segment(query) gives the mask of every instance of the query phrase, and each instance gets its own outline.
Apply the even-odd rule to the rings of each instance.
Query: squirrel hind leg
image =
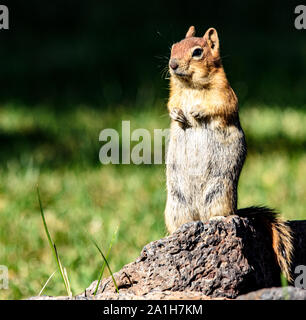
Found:
[[[165,212],[164,213],[165,217],[165,221],[166,227],[169,233],[171,234],[176,231],[179,227],[188,222],[194,221],[197,219],[194,219],[191,213],[191,212],[187,206],[180,204],[179,204],[175,201],[168,200],[166,206]]]
[[[223,221],[227,218],[226,217],[221,215],[219,216],[214,216],[209,218],[209,221]]]
[[[201,220],[199,213],[197,209],[192,207],[189,202],[187,196],[182,194],[178,189],[172,189],[168,194],[165,211],[164,211],[166,227],[170,234],[174,232],[184,224],[189,222]]]

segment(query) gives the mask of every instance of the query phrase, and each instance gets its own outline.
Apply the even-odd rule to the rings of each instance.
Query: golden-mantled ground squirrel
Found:
[[[219,51],[219,41],[217,31],[213,28],[208,29],[203,37],[195,37],[195,29],[192,25],[183,40],[173,45],[169,62],[170,78],[170,95],[168,103],[169,114],[172,120],[167,156],[167,201],[165,211],[165,218],[167,229],[171,233],[185,223],[198,220],[205,222],[214,217],[232,215],[249,216],[261,219],[268,228],[271,235],[274,253],[280,268],[287,278],[291,281],[290,268],[292,256],[292,238],[290,228],[273,210],[263,207],[252,207],[237,210],[237,189],[239,176],[245,160],[247,151],[244,133],[240,124],[238,112],[238,100],[226,77],[222,64]]]

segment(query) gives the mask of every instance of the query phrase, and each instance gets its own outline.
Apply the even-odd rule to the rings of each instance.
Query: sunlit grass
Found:
[[[53,241],[50,234],[45,218],[43,207],[41,200],[39,191],[39,187],[37,185],[37,193],[40,210],[41,216],[43,223],[44,228],[51,251],[54,257],[54,259],[57,265],[58,271],[60,274],[67,292],[67,294],[70,298],[72,295],[72,293],[68,276],[66,269],[62,264],[59,255],[56,245]],[[40,291],[39,295],[40,295],[42,291]],[[49,278],[47,281],[49,281],[50,277]]]
[[[163,165],[140,166],[134,165],[101,165],[98,156],[101,144],[98,140],[99,132],[105,128],[114,128],[121,132],[121,120],[131,120],[131,129],[146,128],[152,133],[155,128],[168,128],[169,122],[164,105],[159,103],[149,108],[116,108],[107,111],[80,106],[60,113],[44,106],[30,108],[12,104],[0,107],[0,137],[2,141],[0,159],[0,212],[1,222],[0,245],[0,264],[7,265],[9,270],[9,290],[0,290],[0,298],[24,298],[38,294],[54,270],[54,264],[42,225],[35,187],[39,184],[49,229],[60,253],[62,262],[68,270],[72,293],[80,293],[93,281],[98,279],[101,269],[101,256],[90,240],[89,233],[101,244],[102,251],[106,252],[115,230],[119,226],[118,239],[113,245],[109,261],[110,267],[114,272],[137,257],[145,244],[166,235],[163,218],[163,212],[166,198],[165,187],[165,170]],[[262,204],[276,208],[287,219],[306,219],[306,152],[305,148],[306,134],[306,111],[292,106],[284,109],[253,105],[241,107],[241,122],[247,136],[250,151],[240,179],[239,192],[239,207]],[[60,276],[56,272],[45,288],[43,294],[56,295],[65,294]]]
[[[276,107],[260,106],[253,106],[251,107],[242,109],[241,115],[244,127],[248,134],[256,136],[257,139],[262,139],[266,140],[272,137],[282,136],[296,140],[306,140],[306,110],[295,109],[291,107],[280,109]]]

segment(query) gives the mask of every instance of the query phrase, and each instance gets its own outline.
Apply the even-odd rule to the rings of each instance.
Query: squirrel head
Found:
[[[222,66],[219,51],[219,40],[217,32],[214,28],[209,28],[206,32],[203,37],[195,37],[195,30],[194,26],[191,26],[186,34],[185,38],[179,42],[174,44],[171,49],[171,56],[169,62],[169,67],[171,79],[178,84],[193,87],[203,87],[210,84],[212,74]]]

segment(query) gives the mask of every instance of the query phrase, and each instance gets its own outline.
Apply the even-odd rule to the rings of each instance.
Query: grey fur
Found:
[[[244,134],[237,115],[236,121],[229,126],[224,127],[216,126],[216,122],[206,119],[196,125],[189,127],[182,126],[175,121],[172,121],[171,126],[170,138],[168,147],[166,172],[167,178],[167,202],[165,212],[165,216],[167,228],[171,232],[175,231],[181,224],[191,221],[200,220],[204,222],[215,216],[223,216],[234,214],[237,209],[237,186],[239,177],[246,155],[246,144]],[[188,118],[190,123],[196,120]],[[186,118],[191,116],[189,113],[188,117],[185,113]]]

